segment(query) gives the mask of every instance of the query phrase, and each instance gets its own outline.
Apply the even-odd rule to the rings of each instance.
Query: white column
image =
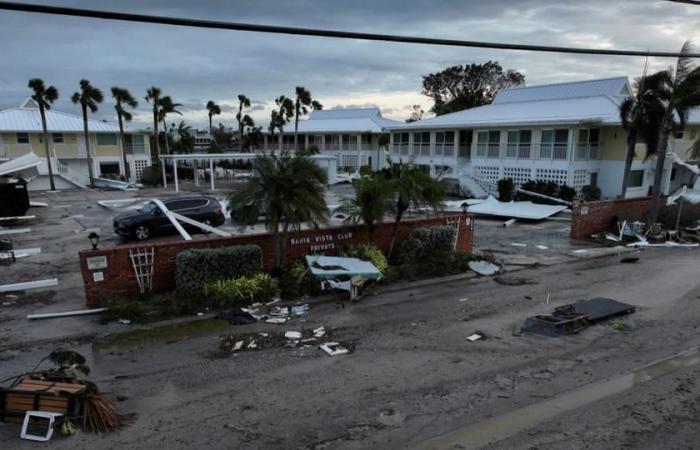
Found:
[[[362,153],[362,147],[361,143],[362,141],[361,134],[357,134],[359,135],[356,135],[357,157],[357,167],[356,167],[358,171],[362,165],[361,161]]]
[[[193,174],[194,178],[195,186],[199,186],[198,168],[198,164],[197,160],[193,160],[192,162],[193,168]]]
[[[166,173],[165,162],[161,156],[160,160],[162,172],[162,176],[163,186],[165,188],[167,188],[167,182]]]
[[[176,192],[179,192],[179,187],[177,169],[177,158],[173,158],[173,163],[174,179],[174,183]]]
[[[214,166],[213,159],[210,159],[209,164],[210,172],[210,176],[211,190],[214,191],[215,189],[215,184],[214,179],[215,175],[214,170]]]

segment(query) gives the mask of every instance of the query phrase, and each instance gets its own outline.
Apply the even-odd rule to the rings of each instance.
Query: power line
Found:
[[[399,35],[353,32],[333,30],[241,23],[205,20],[116,12],[111,11],[82,9],[52,6],[0,1],[0,10],[4,10],[81,17],[134,22],[214,29],[256,32],[279,34],[350,39],[431,45],[541,52],[621,56],[643,56],[676,58],[682,55],[677,52],[624,50],[566,47],[460,40]],[[682,56],[700,58],[700,53],[690,53]]]

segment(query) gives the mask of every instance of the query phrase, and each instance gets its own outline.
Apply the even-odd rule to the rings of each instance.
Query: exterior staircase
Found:
[[[497,191],[496,185],[488,181],[481,179],[473,174],[471,168],[465,168],[457,173],[457,178],[463,191],[468,192],[473,198],[486,198],[490,195],[496,196]]]

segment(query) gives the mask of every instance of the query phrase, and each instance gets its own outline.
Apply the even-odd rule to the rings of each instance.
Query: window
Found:
[[[120,172],[119,163],[117,162],[101,162],[100,165],[100,172],[102,175],[111,174],[118,175]]]
[[[325,138],[325,148],[329,150],[339,150],[340,148],[340,136],[336,135],[327,135]]]
[[[497,131],[479,131],[477,134],[477,156],[485,156],[489,158],[499,158],[500,138],[500,131],[496,130]]]
[[[567,129],[558,129],[554,130],[542,130],[539,157],[543,159],[567,159],[567,154],[569,130]]]
[[[629,174],[628,183],[628,187],[642,187],[644,178],[644,170],[632,170]]]
[[[436,138],[435,155],[441,155],[450,157],[454,156],[454,131],[447,131],[443,132],[436,132]]]
[[[350,135],[344,134],[346,135],[342,135],[342,148],[343,150],[347,150],[351,148],[351,135]]]
[[[373,146],[372,145],[372,135],[368,133],[364,134],[362,134],[361,139],[362,146],[365,148]]]
[[[112,133],[100,133],[96,135],[97,146],[117,146],[117,135]]]
[[[414,154],[419,155],[430,155],[430,132],[415,132],[414,135]]]
[[[459,156],[469,158],[471,155],[471,149],[473,134],[471,130],[459,130]]]
[[[598,159],[598,156],[600,129],[579,129],[578,138],[576,146],[576,151],[575,155],[577,160]]]
[[[533,133],[529,130],[512,130],[508,132],[506,152],[506,157],[510,158],[529,159],[530,155],[531,137]]]
[[[407,155],[408,153],[409,133],[405,132],[406,133],[393,133],[393,147],[394,153],[398,154]]]
[[[20,144],[29,144],[29,137],[27,133],[17,133],[16,135],[17,143]]]
[[[52,135],[52,139],[53,143],[64,143],[64,138],[63,133],[53,133]]]

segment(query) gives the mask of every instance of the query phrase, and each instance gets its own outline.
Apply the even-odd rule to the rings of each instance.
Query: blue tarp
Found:
[[[320,256],[306,255],[306,262],[312,274],[317,278],[331,280],[341,277],[349,277],[360,276],[366,279],[376,280],[381,277],[381,272],[370,262],[361,260],[356,258]]]

